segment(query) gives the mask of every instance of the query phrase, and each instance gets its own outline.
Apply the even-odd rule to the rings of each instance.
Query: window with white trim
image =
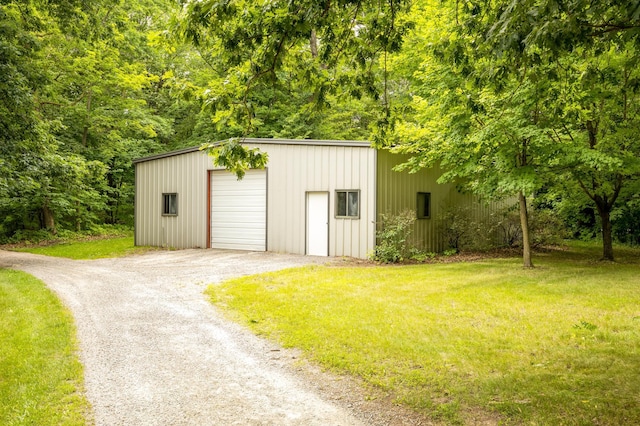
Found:
[[[360,190],[338,190],[336,193],[336,218],[353,218],[357,219],[359,218]]]
[[[162,193],[162,204],[163,202],[162,214],[166,216],[177,216],[178,212],[177,193]]]

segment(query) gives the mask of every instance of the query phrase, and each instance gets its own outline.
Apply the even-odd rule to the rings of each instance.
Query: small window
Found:
[[[359,218],[359,190],[340,190],[336,192],[336,217],[353,218]]]
[[[431,202],[431,193],[425,192],[417,192],[417,219],[426,219],[430,218],[431,214],[431,210],[430,206]]]
[[[163,196],[163,215],[169,215],[173,216],[177,215],[177,193],[164,193]]]

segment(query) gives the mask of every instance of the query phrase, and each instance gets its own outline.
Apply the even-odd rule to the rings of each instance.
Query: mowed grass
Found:
[[[18,251],[57,257],[63,257],[77,260],[84,259],[94,259],[120,257],[145,252],[152,248],[135,246],[133,236],[122,237],[110,238],[82,241],[73,241],[60,243],[48,246],[26,247],[13,249]]]
[[[521,259],[494,259],[468,263],[404,266],[342,267],[312,266],[236,279],[207,289],[213,302],[258,333],[273,338],[286,347],[300,347],[312,359],[333,370],[357,375],[442,424],[530,424],[607,425],[640,424],[640,250],[617,248],[619,263],[598,262],[599,247],[592,244],[574,244],[569,250],[536,256],[537,269],[521,269]]]
[[[83,369],[76,355],[75,328],[70,314],[42,282],[23,272],[0,269],[0,369],[0,425],[86,425],[90,416],[90,405],[83,395]]]

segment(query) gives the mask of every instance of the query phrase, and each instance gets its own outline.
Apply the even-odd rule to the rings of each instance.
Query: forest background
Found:
[[[133,1],[34,0],[0,1],[0,243],[32,238],[34,234],[94,230],[106,225],[133,226],[133,158],[238,137],[341,139],[371,140],[375,147],[411,155],[400,173],[440,164],[446,172],[443,178],[484,197],[519,197],[521,213],[555,219],[561,226],[554,229],[563,237],[603,240],[603,258],[613,259],[611,241],[640,245],[640,18],[640,2],[603,1],[596,8],[585,1],[371,1],[358,0],[279,2],[137,0]]]

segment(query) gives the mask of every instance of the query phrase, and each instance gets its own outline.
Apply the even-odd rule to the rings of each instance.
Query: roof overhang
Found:
[[[334,146],[347,147],[372,148],[371,143],[367,141],[345,140],[327,140],[305,139],[286,139],[264,138],[240,138],[242,144],[261,144],[284,145],[320,146]],[[201,146],[195,146],[165,153],[157,154],[132,160],[134,164],[139,163],[195,152],[201,150]],[[232,139],[214,142],[214,145],[220,145]]]

